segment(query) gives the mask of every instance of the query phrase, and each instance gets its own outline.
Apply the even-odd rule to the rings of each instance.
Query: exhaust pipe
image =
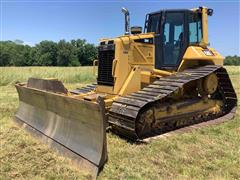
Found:
[[[124,13],[125,19],[125,35],[129,35],[130,33],[130,20],[129,11],[125,8],[123,6],[122,11]]]

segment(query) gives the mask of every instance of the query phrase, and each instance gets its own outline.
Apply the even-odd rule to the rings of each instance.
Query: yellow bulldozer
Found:
[[[27,83],[17,83],[16,86],[19,96],[20,105],[15,117],[20,121],[28,125],[45,136],[86,160],[98,170],[103,166],[107,159],[106,127],[121,137],[135,141],[201,122],[215,119],[234,112],[236,108],[237,97],[227,72],[223,65],[224,58],[214,49],[209,47],[208,34],[208,16],[213,15],[213,10],[205,7],[190,9],[183,9],[163,10],[147,14],[145,21],[144,28],[136,26],[130,28],[129,10],[122,8],[125,19],[125,34],[115,38],[101,39],[98,48],[98,60],[94,60],[94,68],[98,66],[96,83],[72,90],[67,90],[61,81],[54,79],[42,79],[30,78]]]

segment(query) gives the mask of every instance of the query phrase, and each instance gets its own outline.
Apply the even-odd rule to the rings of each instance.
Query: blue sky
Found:
[[[240,56],[240,50],[239,46],[240,38],[239,34],[240,19],[239,15],[240,7],[240,1],[192,1],[135,1],[123,1],[125,0],[117,1],[110,0],[100,1],[79,1],[75,0],[65,1],[35,0],[30,1],[1,0],[1,40],[12,40],[19,39],[28,44],[33,45],[43,40],[50,40],[57,41],[61,39],[65,39],[67,40],[80,38],[81,39],[86,39],[88,42],[97,44],[99,39],[103,37],[114,37],[123,34],[124,30],[124,18],[121,12],[121,7],[126,7],[130,10],[131,25],[139,25],[143,26],[145,18],[145,14],[162,9],[185,8],[190,8],[202,6],[206,6],[214,9],[214,15],[209,18],[209,39],[211,46],[217,49],[223,56],[236,54]]]

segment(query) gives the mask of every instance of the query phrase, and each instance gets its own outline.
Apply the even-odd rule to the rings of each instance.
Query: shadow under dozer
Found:
[[[53,145],[59,150],[65,154],[69,154],[86,169],[96,176],[107,160],[106,133],[106,128],[105,107],[103,99],[99,97],[97,103],[91,103],[68,95],[68,91],[61,82],[55,79],[42,79],[30,78],[26,84],[18,83],[15,85],[19,96],[19,108],[15,116],[15,120],[19,123],[22,124],[33,132],[41,135],[42,139],[47,140],[48,144]]]

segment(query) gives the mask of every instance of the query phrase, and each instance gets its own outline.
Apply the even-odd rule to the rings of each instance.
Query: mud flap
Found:
[[[28,87],[26,85],[16,84],[16,88],[19,96],[19,108],[15,116],[15,118],[25,123],[45,136],[64,147],[68,149],[80,157],[86,160],[95,168],[97,172],[102,168],[107,159],[106,132],[106,125],[104,101],[100,98],[98,99],[98,103],[93,103],[70,97],[65,94],[61,94]]]

